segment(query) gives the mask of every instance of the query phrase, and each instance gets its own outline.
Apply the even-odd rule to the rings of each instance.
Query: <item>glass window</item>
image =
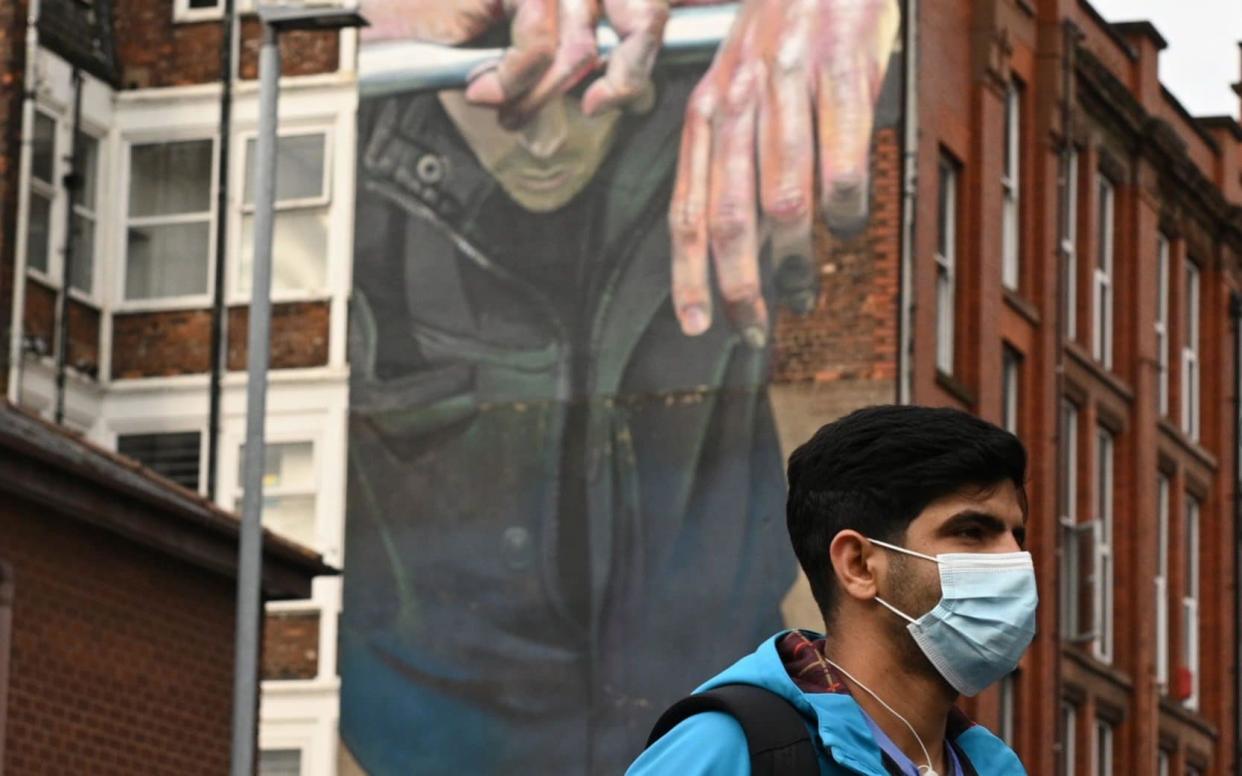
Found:
[[[1011,80],[1006,97],[1005,116],[1005,150],[1002,183],[1003,194],[1002,255],[1002,279],[1005,287],[1016,291],[1020,282],[1020,242],[1021,238],[1019,193],[1021,161],[1021,110],[1022,86],[1015,80]]]
[[[201,445],[199,432],[166,433],[125,435],[118,437],[117,449],[119,453],[138,461],[151,470],[187,488],[197,491],[200,486]]]
[[[275,188],[276,208],[273,239],[273,265],[272,288],[277,291],[317,291],[326,288],[329,208],[329,196],[326,173],[326,135],[321,133],[279,137],[277,144],[277,168]],[[240,293],[249,294],[252,272],[254,231],[253,202],[253,165],[255,142],[252,138],[247,142],[238,285]]]
[[[1192,261],[1186,261],[1185,292],[1182,365],[1182,428],[1190,438],[1197,441],[1200,433],[1200,372],[1199,353],[1200,331],[1200,302],[1201,296],[1199,267]]]
[[[1111,724],[1103,720],[1097,720],[1095,727],[1095,739],[1094,776],[1112,776],[1113,770],[1113,751],[1114,743],[1113,728]]]
[[[1077,340],[1077,304],[1078,256],[1077,247],[1079,162],[1077,150],[1070,150],[1069,155],[1065,195],[1067,202],[1065,208],[1065,221],[1063,225],[1062,248],[1066,263],[1064,284],[1066,321],[1065,325],[1066,337],[1070,340]]]
[[[316,521],[316,496],[317,492],[314,462],[314,446],[312,442],[294,442],[290,443],[272,443],[265,445],[265,462],[263,484],[263,508],[262,519],[264,526],[286,538],[312,548],[317,548]],[[245,449],[243,444],[239,457],[239,469],[235,508],[240,514],[244,487]]]
[[[1158,751],[1157,776],[1171,776],[1171,755],[1166,751],[1162,749]]]
[[[1199,594],[1200,586],[1200,503],[1194,496],[1187,494],[1186,503],[1183,546],[1185,577],[1182,604],[1182,629],[1183,662],[1191,683],[1183,705],[1191,709],[1197,709],[1199,704],[1200,672]]]
[[[1093,285],[1094,323],[1092,337],[1092,355],[1106,370],[1113,367],[1113,282],[1115,225],[1115,192],[1112,182],[1101,172],[1099,179],[1097,198],[1098,229],[1097,238],[1097,253]]]
[[[1062,701],[1060,707],[1059,743],[1060,747],[1060,776],[1078,776],[1076,768],[1077,764],[1076,751],[1077,725],[1077,709],[1075,705],[1067,701]]]
[[[999,732],[1000,736],[1010,747],[1014,746],[1016,725],[1017,689],[1017,673],[1013,672],[1003,678],[999,686],[1000,699]]]
[[[1099,427],[1097,435],[1096,481],[1096,534],[1094,578],[1095,598],[1094,607],[1098,615],[1099,626],[1094,645],[1094,653],[1100,660],[1111,661],[1113,655],[1114,563],[1113,553],[1114,451],[1114,436],[1107,428]]]
[[[125,293],[127,301],[198,295],[208,293],[213,202],[212,195],[213,140],[197,140],[132,146]]]
[[[1161,417],[1167,416],[1169,409],[1169,342],[1168,335],[1170,243],[1164,235],[1159,235],[1156,279],[1157,283],[1157,296],[1155,328],[1157,351],[1157,390],[1158,412]]]
[[[1022,356],[1015,350],[1006,345],[1003,350],[1002,379],[1002,428],[1017,435],[1019,431],[1020,393],[1020,382]]]
[[[279,750],[263,750],[259,753],[258,776],[301,776],[301,750],[295,749],[281,749]]]
[[[956,257],[956,229],[958,173],[955,163],[946,157],[941,158],[940,169],[938,242],[936,255],[937,331],[937,369],[944,374],[953,374],[954,366]]]
[[[1169,595],[1168,586],[1169,564],[1168,544],[1169,539],[1170,495],[1170,479],[1163,474],[1159,474],[1157,482],[1157,567],[1154,581],[1156,641],[1156,681],[1162,690],[1168,687],[1169,641]]]
[[[35,112],[31,143],[31,180],[26,251],[27,267],[47,275],[50,271],[50,258],[52,223],[52,207],[56,194],[55,180],[57,124],[55,120],[42,112]]]
[[[79,133],[76,144],[76,174],[79,186],[75,199],[73,225],[72,261],[70,283],[71,287],[88,295],[94,291],[95,239],[97,221],[96,208],[98,181],[99,144],[98,139],[83,133]]]
[[[1072,642],[1083,643],[1095,639],[1095,592],[1092,582],[1095,559],[1096,525],[1093,521],[1080,521],[1078,509],[1079,475],[1079,408],[1072,402],[1066,399],[1063,404],[1060,449],[1061,476],[1064,486],[1061,493],[1060,518],[1062,530],[1061,577],[1061,613],[1063,638]]]

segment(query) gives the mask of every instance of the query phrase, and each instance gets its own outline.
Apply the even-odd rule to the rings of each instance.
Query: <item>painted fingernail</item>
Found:
[[[801,254],[787,255],[777,263],[778,268],[775,280],[778,290],[783,293],[792,293],[806,290],[814,281],[812,263],[808,256]]]
[[[698,305],[694,305],[687,308],[682,311],[682,325],[684,333],[690,336],[696,336],[701,334],[709,328],[710,324],[710,318],[704,308]]]
[[[766,345],[767,339],[767,334],[763,327],[758,325],[753,325],[745,328],[742,332],[743,341],[749,346],[755,349],[761,349]]]
[[[853,237],[865,228],[868,218],[868,193],[865,179],[855,178],[846,178],[833,183],[824,203],[825,215],[829,227],[838,237]]]

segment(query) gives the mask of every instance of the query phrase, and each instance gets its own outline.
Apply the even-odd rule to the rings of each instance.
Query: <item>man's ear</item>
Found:
[[[839,532],[834,538],[829,547],[830,559],[839,588],[849,597],[861,601],[870,601],[877,595],[876,578],[875,572],[884,561],[871,543],[857,531],[847,529]]]

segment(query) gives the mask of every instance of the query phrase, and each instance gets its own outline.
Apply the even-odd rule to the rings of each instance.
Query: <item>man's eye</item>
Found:
[[[982,530],[976,527],[972,527],[970,528],[963,528],[958,531],[958,535],[975,540],[983,539],[983,534]]]

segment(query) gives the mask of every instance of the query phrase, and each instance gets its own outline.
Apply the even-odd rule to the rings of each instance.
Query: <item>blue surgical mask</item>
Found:
[[[1014,670],[1034,636],[1038,593],[1030,552],[941,554],[934,557],[872,539],[872,543],[890,550],[937,563],[941,582],[941,600],[933,609],[915,620],[877,596],[878,602],[909,623],[908,629],[918,646],[945,680],[963,695],[973,696]]]

